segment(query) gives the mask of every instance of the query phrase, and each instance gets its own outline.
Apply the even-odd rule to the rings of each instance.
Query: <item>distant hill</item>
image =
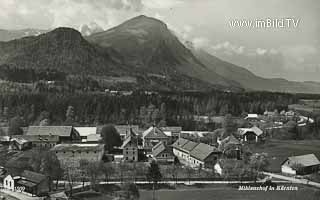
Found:
[[[49,30],[31,29],[12,30],[8,30],[0,29],[0,41],[11,41],[9,40],[19,39],[23,37],[34,36],[40,35],[40,34],[48,32]]]
[[[271,79],[259,77],[248,70],[244,68],[224,61],[210,54],[205,51],[201,50],[192,49],[193,54],[209,69],[212,70],[218,74],[229,79],[240,83],[242,87],[248,90],[254,90],[275,91],[279,92],[300,93],[320,93],[320,83],[314,82],[298,82],[290,81],[283,79]]]

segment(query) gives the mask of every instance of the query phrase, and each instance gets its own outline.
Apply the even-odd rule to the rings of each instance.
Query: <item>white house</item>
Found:
[[[13,191],[14,191],[15,185],[15,177],[10,176],[12,175],[7,175],[4,179],[3,184],[3,188],[6,189]]]

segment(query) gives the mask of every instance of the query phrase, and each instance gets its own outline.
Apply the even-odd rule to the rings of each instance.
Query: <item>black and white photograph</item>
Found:
[[[0,0],[0,200],[320,200],[320,0],[44,0]]]

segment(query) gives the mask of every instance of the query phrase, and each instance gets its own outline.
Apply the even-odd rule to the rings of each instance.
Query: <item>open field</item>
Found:
[[[233,200],[257,200],[255,199],[264,200],[298,200],[302,199],[315,200],[320,200],[319,190],[298,186],[298,191],[244,191],[238,191],[238,188],[234,188],[226,186],[222,187],[201,188],[170,190],[162,190],[156,191],[156,200],[178,200],[176,199],[184,200],[226,200],[224,199]],[[152,191],[140,190],[140,200],[148,200],[152,199]]]
[[[4,193],[0,192],[0,198],[3,197],[6,199],[4,200],[19,200],[17,198],[10,196]]]
[[[265,144],[255,145],[256,144],[250,145],[250,149],[251,149],[253,153],[261,153],[263,152],[268,153],[269,157],[270,164],[268,168],[268,171],[275,172],[280,172],[281,167],[281,163],[288,157],[291,156],[295,156],[314,153],[319,159],[320,157],[320,140],[297,140],[299,141],[293,140],[268,140]]]

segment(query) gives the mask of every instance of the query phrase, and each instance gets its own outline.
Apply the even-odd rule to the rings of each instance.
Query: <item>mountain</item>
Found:
[[[193,54],[209,69],[212,70],[218,74],[229,79],[240,83],[242,87],[248,90],[254,90],[275,91],[279,92],[300,93],[320,93],[320,83],[312,82],[300,82],[290,81],[283,79],[270,79],[264,78],[257,76],[248,70],[244,68],[238,66],[224,61],[210,54],[203,50],[192,49]]]
[[[166,24],[156,19],[148,17],[142,15],[129,20],[118,26],[106,31],[90,35],[86,39],[90,42],[103,48],[112,48],[125,58],[124,62],[126,66],[129,66],[129,71],[134,71],[141,74],[145,73],[150,74],[155,74],[169,79],[176,76],[186,76],[194,79],[201,80],[210,84],[227,88],[240,89],[239,84],[221,76],[215,72],[208,69],[193,55],[191,51],[184,46],[172,32],[168,29]]]
[[[7,42],[0,42],[0,65],[4,65],[14,66],[19,68],[46,69],[53,69],[68,73],[76,73],[80,74],[82,73],[99,74],[117,72],[121,72],[121,68],[116,59],[116,53],[112,53],[112,59],[110,55],[113,50],[108,48],[101,49],[91,44],[84,39],[78,31],[68,28],[59,28],[50,32],[36,36],[27,37]]]
[[[31,36],[35,36],[48,32],[49,30],[31,29],[13,30],[8,30],[0,29],[0,41],[8,41],[21,38],[24,37]]]
[[[88,24],[84,24],[80,26],[79,31],[83,36],[89,36],[95,33],[102,32],[104,31],[103,28],[96,23],[94,22],[92,22]]]

